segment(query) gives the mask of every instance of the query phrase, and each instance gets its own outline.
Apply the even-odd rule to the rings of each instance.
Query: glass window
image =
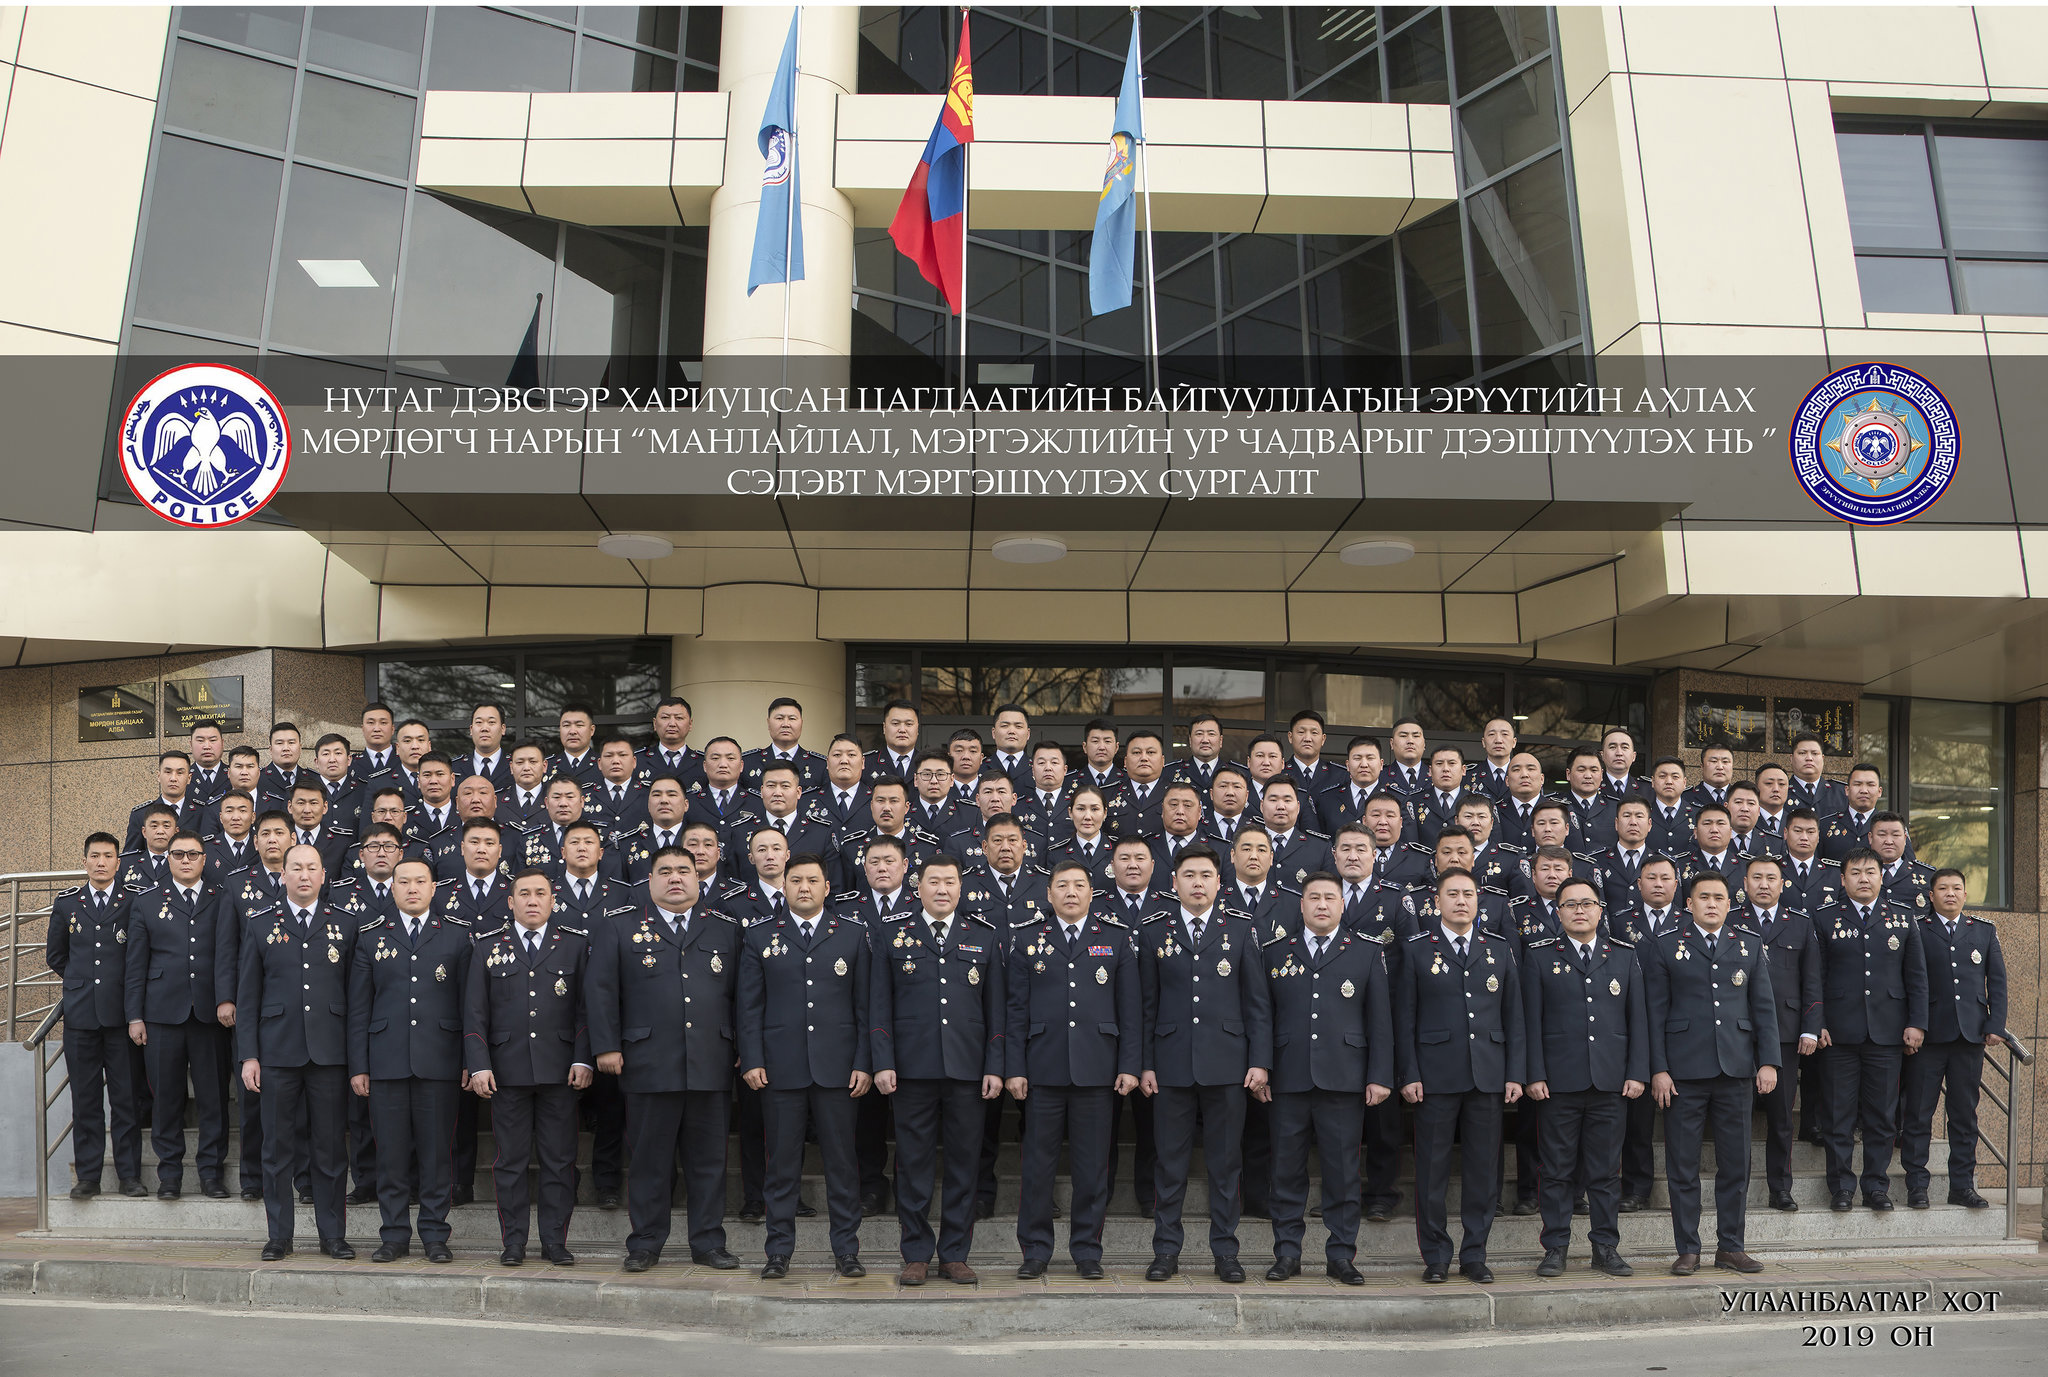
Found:
[[[299,54],[303,10],[293,7],[237,7],[187,6],[180,9],[181,31],[212,37],[248,48],[296,59]]]
[[[1284,30],[1273,18],[1251,7],[1227,7],[1212,12],[1216,67],[1215,96],[1234,99],[1284,99],[1288,94]],[[1193,37],[1199,50],[1200,30]],[[1152,65],[1147,61],[1147,76]]]
[[[572,226],[568,234],[556,308],[555,351],[560,357],[619,361],[638,360],[649,365],[659,355],[664,251],[654,246],[607,236]],[[652,384],[652,376],[632,377],[624,367],[611,376],[614,383]]]
[[[1471,346],[1467,320],[1462,239],[1457,208],[1447,207],[1402,233],[1399,239],[1408,312],[1409,352],[1415,357],[1415,380],[1418,384],[1443,377],[1463,377],[1469,369]]]
[[[1399,717],[1414,716],[1428,732],[1478,733],[1487,719],[1502,714],[1506,680],[1501,675],[1484,673],[1455,676],[1389,676],[1330,670],[1310,665],[1282,669],[1277,676],[1273,717],[1279,726],[1294,712],[1310,707],[1322,713],[1332,728],[1388,730]]]
[[[548,338],[547,297],[551,290],[557,231],[554,224],[483,205],[424,195],[415,197],[405,278],[405,304],[398,327],[399,353],[405,356],[509,356],[517,353],[535,318],[536,298],[540,298],[540,339]]]
[[[481,9],[447,7],[434,10],[435,34],[428,83],[429,89],[455,90],[564,92],[570,89],[572,35],[567,31],[498,12]]]
[[[1960,260],[1963,298],[1961,309],[1965,312],[2006,315],[2048,315],[2048,261]]]
[[[920,701],[927,716],[988,717],[1001,702],[1016,702],[1035,716],[1160,715],[1163,670],[1156,667],[1048,666],[990,663],[923,666]]]
[[[165,125],[270,149],[283,151],[290,119],[293,79],[293,68],[198,43],[180,41],[174,53],[172,76],[164,113]]]
[[[404,198],[403,189],[299,165],[292,173],[278,277],[272,309],[271,337],[281,343],[332,354],[374,357],[387,354]]]
[[[1460,5],[1449,8],[1459,92],[1465,95],[1549,48],[1547,14],[1543,7]]]
[[[416,102],[415,98],[309,72],[304,78],[295,148],[299,156],[401,178],[408,177],[411,167]]]
[[[1515,704],[1513,716],[1518,736],[1555,738],[1597,744],[1605,730],[1614,727],[1629,727],[1642,741],[1646,725],[1646,697],[1641,684],[1618,681],[1582,681],[1548,676],[1517,674],[1515,681]],[[1483,728],[1483,718],[1475,729]]]
[[[1909,704],[1907,752],[1910,787],[1908,818],[1916,859],[1934,867],[1952,866],[1965,872],[1971,901],[2002,907],[2007,901],[2004,876],[2008,820],[2005,787],[2007,779],[2006,710],[2004,705],[1916,699]]]
[[[582,9],[582,26],[587,30],[670,52],[676,51],[684,11],[679,6],[591,6]]]
[[[858,709],[868,709],[880,712],[888,702],[897,699],[912,699],[914,686],[912,667],[908,661],[861,657],[854,664],[854,706]]]
[[[1490,361],[1547,350],[1579,332],[1576,262],[1571,239],[1562,154],[1556,154],[1474,195],[1469,203],[1472,232],[1473,289],[1477,297],[1484,351]]]
[[[722,26],[722,8],[717,6],[692,6],[687,9],[687,23],[684,36],[684,55],[691,61],[716,67],[720,58]]]
[[[1862,301],[1866,310],[1876,312],[1952,313],[1954,309],[1946,257],[1891,257],[1860,255],[1856,260]]]
[[[580,42],[580,57],[574,87],[579,91],[624,92],[659,92],[676,90],[677,63],[673,60],[586,36]]]
[[[1173,670],[1173,711],[1178,718],[1210,712],[1223,719],[1248,719],[1261,721],[1266,718],[1265,674],[1262,667],[1235,667],[1224,665],[1184,665],[1176,663]]]
[[[1865,698],[1860,701],[1858,711],[1856,756],[1850,764],[1866,762],[1878,767],[1884,786],[1879,802],[1881,810],[1895,807],[1892,785],[1891,741],[1892,725],[1892,701],[1884,698]]]
[[[419,77],[427,14],[424,8],[365,6],[333,6],[311,10],[311,27],[307,40],[307,60],[311,63],[402,86],[415,87]]]
[[[1399,352],[1399,319],[1395,294],[1391,245],[1379,245],[1310,280],[1308,298],[1309,320],[1317,352],[1395,355]]]
[[[1465,183],[1478,183],[1558,143],[1560,129],[1556,108],[1554,75],[1547,61],[1530,68],[1460,108],[1458,115],[1462,136],[1460,143]]]
[[[1942,133],[1935,138],[1950,247],[1963,252],[2048,252],[2048,139],[2013,137],[1979,137]]]
[[[1297,84],[1304,86],[1370,50],[1380,36],[1374,7],[1343,7],[1299,6],[1286,9],[1293,32]],[[1377,61],[1370,61],[1374,79],[1377,85]]]
[[[1837,137],[1854,243],[1859,248],[1940,248],[1942,244],[1924,135],[1918,128],[1902,132],[1841,131]]]
[[[650,718],[666,684],[666,667],[662,658],[645,647],[635,647],[526,654],[525,659],[525,715],[542,720],[558,719],[565,704],[576,702],[588,707],[595,717],[620,716],[639,719]]]
[[[457,661],[417,660],[387,660],[378,665],[378,697],[392,708],[395,718],[417,717],[429,722],[456,722],[466,727],[475,704],[487,701],[502,704],[507,713],[516,715],[520,709],[514,699],[518,688],[514,658],[508,655]]]
[[[233,336],[254,337],[260,334],[282,171],[279,161],[168,135],[161,140],[135,308],[137,317]]]
[[[1449,99],[1442,24],[1432,15],[1389,38],[1384,45],[1387,74],[1388,100],[1397,103],[1446,104]]]

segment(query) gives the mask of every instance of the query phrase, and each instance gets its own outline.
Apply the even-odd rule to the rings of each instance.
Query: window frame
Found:
[[[507,712],[505,749],[533,740],[545,746],[552,755],[559,720],[528,711],[528,658],[567,654],[642,653],[661,666],[661,698],[674,694],[672,640],[661,637],[632,637],[597,641],[540,642],[507,644],[492,642],[427,650],[374,652],[364,654],[364,702],[381,699],[380,670],[387,664],[469,663],[481,657],[512,658],[514,687],[495,697]],[[594,713],[598,738],[615,729],[635,739],[637,744],[652,740],[651,713],[645,716]],[[445,749],[442,738],[447,734],[467,741],[468,721],[424,718],[437,749]],[[394,705],[394,712],[403,721],[409,715]]]

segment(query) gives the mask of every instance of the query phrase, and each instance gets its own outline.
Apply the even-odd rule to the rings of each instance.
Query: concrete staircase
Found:
[[[1909,1210],[1897,1158],[1892,1165],[1893,1212],[1831,1212],[1820,1147],[1796,1143],[1792,1163],[1797,1214],[1769,1209],[1760,1121],[1752,1155],[1746,1233],[1752,1252],[1789,1259],[1867,1254],[1910,1255],[2033,1252],[2035,1241],[2007,1242],[2002,1209],[1972,1211],[1946,1204],[1947,1178],[1938,1170],[1932,1181],[1932,1209]],[[103,1176],[106,1193],[85,1201],[69,1199],[69,1171],[52,1182],[51,1233],[74,1237],[260,1242],[267,1235],[262,1203],[239,1200],[238,1145],[231,1137],[227,1182],[238,1198],[212,1201],[201,1195],[193,1155],[196,1135],[188,1132],[182,1199],[157,1201],[153,1154],[144,1142],[146,1200],[119,1196],[110,1161]],[[1110,1265],[1142,1264],[1152,1256],[1153,1222],[1139,1214],[1131,1185],[1131,1148],[1120,1143],[1118,1172],[1104,1233],[1105,1256]],[[973,1255],[977,1265],[999,1266],[1016,1260],[1015,1221],[1019,1199],[1018,1146],[1006,1141],[999,1152],[996,1215],[977,1226]],[[579,1204],[569,1228],[571,1249],[601,1257],[622,1255],[630,1225],[625,1211],[596,1209],[588,1171],[589,1135],[580,1140]],[[480,1135],[475,1203],[453,1211],[453,1246],[460,1252],[495,1253],[501,1244],[490,1166],[496,1147],[487,1130]],[[1403,1171],[1400,1212],[1388,1223],[1360,1225],[1360,1268],[1407,1268],[1417,1264],[1412,1174]],[[1623,1255],[1655,1261],[1674,1251],[1660,1146],[1651,1208],[1619,1218]],[[801,1198],[819,1211],[815,1218],[797,1220],[798,1257],[829,1260],[830,1249],[821,1166],[814,1146],[807,1155]],[[1532,1261],[1541,1255],[1540,1218],[1500,1213],[1492,1230],[1488,1255],[1497,1262]],[[1184,1261],[1189,1267],[1206,1267],[1208,1187],[1198,1152],[1187,1195]],[[729,1152],[726,1228],[730,1247],[746,1261],[759,1263],[763,1226],[738,1222],[741,1191],[736,1147]],[[862,1251],[870,1260],[896,1257],[900,1233],[893,1209],[861,1223]],[[1265,1219],[1244,1219],[1237,1234],[1246,1260],[1271,1258],[1271,1225]],[[347,1229],[360,1250],[377,1239],[378,1210],[368,1205],[349,1207]],[[1056,1259],[1064,1258],[1070,1185],[1064,1174],[1055,1180]],[[1712,1145],[1704,1149],[1702,1238],[1713,1240]],[[670,1253],[686,1258],[688,1230],[679,1193]],[[296,1237],[302,1248],[318,1239],[310,1206],[297,1208]],[[1312,1260],[1321,1253],[1321,1220],[1309,1218],[1304,1252]],[[1449,1193],[1451,1232],[1456,1239],[1462,1187],[1454,1174]],[[1584,1262],[1586,1219],[1574,1221],[1574,1261]],[[1510,1144],[1503,1197],[1513,1200],[1515,1167]],[[1945,1167],[1946,1143],[1935,1142],[1931,1162]],[[1312,1162],[1310,1204],[1318,1203]]]

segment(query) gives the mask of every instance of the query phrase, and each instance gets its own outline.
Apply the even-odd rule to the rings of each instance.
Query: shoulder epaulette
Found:
[[[902,913],[894,913],[883,917],[881,921],[885,923],[890,923],[907,922],[911,916],[908,912]]]
[[[440,921],[467,928],[473,926],[471,920],[452,914],[443,916]]]
[[[1316,831],[1312,829],[1300,828],[1301,834],[1325,841],[1329,839],[1328,834]]]
[[[83,893],[85,886],[78,886],[61,890],[58,893],[55,897],[60,898],[72,897]]]
[[[561,931],[587,937],[588,933],[587,929],[579,928],[562,924],[558,926]]]
[[[1500,841],[1492,841],[1490,845],[1504,853],[1516,855],[1526,855],[1526,849],[1519,844]]]
[[[1107,914],[1096,915],[1096,920],[1106,925],[1127,930],[1127,925],[1116,918]]]
[[[456,883],[456,877],[448,877],[450,878],[440,879],[435,882],[437,890]]]
[[[603,910],[603,916],[608,917],[612,917],[637,911],[633,906],[628,905],[623,907]]]
[[[906,834],[920,841],[933,845],[938,845],[938,839],[920,827],[907,827]]]
[[[994,931],[996,925],[978,913],[966,913],[961,915],[967,921],[979,924]]]
[[[1033,918],[1013,922],[1009,925],[1013,930],[1041,925],[1048,920],[1043,918]]]
[[[1610,945],[1629,950],[1634,950],[1636,944],[1632,942],[1610,937],[1608,941]]]
[[[1283,931],[1277,935],[1262,942],[1262,948],[1269,947],[1280,943],[1292,941],[1292,937]]]
[[[860,897],[859,891],[855,890],[832,896],[831,902],[850,902],[857,901]]]
[[[1406,849],[1427,856],[1433,856],[1433,849],[1419,841],[1406,843]]]
[[[748,927],[756,926],[777,920],[772,913],[755,917],[748,920]]]
[[[865,921],[861,918],[852,914],[842,914],[837,916],[839,920],[851,923],[860,926],[865,927]]]
[[[1590,864],[1597,864],[1599,859],[1596,855],[1584,852],[1572,852],[1571,854],[1577,859],[1585,861]]]
[[[387,920],[382,916],[378,916],[365,923],[359,925],[358,932],[367,932],[384,924]]]
[[[1417,932],[1408,936],[1407,941],[1412,942],[1427,940],[1434,935],[1430,932]]]
[[[1817,863],[1822,866],[1829,866],[1840,869],[1841,862],[1835,858],[1817,858]]]
[[[509,931],[512,924],[508,921],[502,923],[498,926],[487,931],[473,934],[476,940],[483,940],[497,937]]]
[[[148,884],[135,889],[131,891],[132,897],[139,898],[157,891],[159,886],[152,884]]]
[[[1755,937],[1761,938],[1761,934],[1757,929],[1746,924],[1738,923],[1730,923],[1725,925],[1732,930],[1739,931]]]
[[[1482,892],[1506,895],[1508,891],[1504,887],[1490,884],[1481,886]]]
[[[1168,919],[1173,916],[1162,912],[1147,915],[1141,919],[1141,926]],[[1236,912],[1226,908],[1225,912]]]
[[[1529,949],[1547,946],[1553,946],[1557,943],[1557,938],[1553,936],[1547,936],[1530,942],[1526,944]]]

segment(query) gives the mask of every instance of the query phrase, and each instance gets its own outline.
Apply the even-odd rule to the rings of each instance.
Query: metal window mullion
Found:
[[[1937,217],[1937,228],[1946,257],[1951,296],[1951,314],[1965,313],[1965,299],[1960,267],[1955,256],[1953,239],[1950,232],[1934,124],[1929,120],[1922,123],[1922,133]]]
[[[286,133],[283,163],[261,319],[261,336],[267,342],[271,328],[282,248],[283,231],[287,217],[301,98],[303,88],[305,55],[310,36],[310,23],[302,21],[300,29],[300,50],[294,71],[291,103]],[[259,361],[267,355],[267,349],[259,347]]]

